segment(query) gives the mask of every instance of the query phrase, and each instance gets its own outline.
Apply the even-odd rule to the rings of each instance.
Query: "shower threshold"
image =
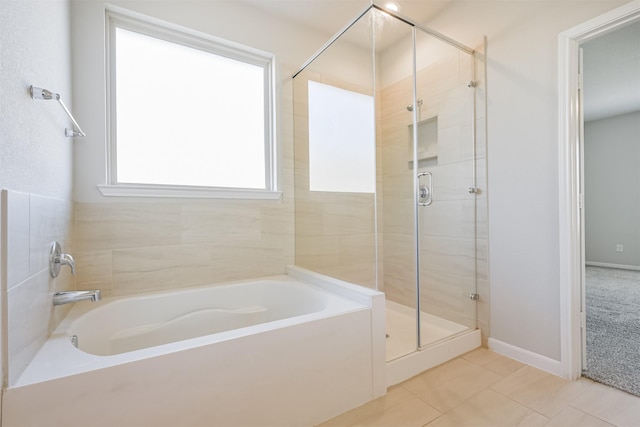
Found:
[[[481,345],[480,330],[476,329],[471,329],[466,326],[423,312],[421,318],[422,348],[416,352],[416,332],[415,309],[387,300],[386,304],[387,350],[386,358],[387,362],[387,386],[394,385],[433,367],[443,363],[476,348]]]

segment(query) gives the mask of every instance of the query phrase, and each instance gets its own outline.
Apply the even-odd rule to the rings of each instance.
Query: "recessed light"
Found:
[[[390,11],[395,12],[399,12],[400,8],[399,4],[395,2],[388,2],[384,4],[384,8]]]

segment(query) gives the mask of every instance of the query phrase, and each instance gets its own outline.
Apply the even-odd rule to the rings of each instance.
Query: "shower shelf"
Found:
[[[420,151],[419,150],[417,154],[418,160],[422,160],[436,158],[438,157],[438,152],[437,148],[433,147],[426,150]]]
[[[431,147],[425,150],[418,151],[417,155],[419,166],[422,161],[437,160],[438,156],[438,152],[437,147]],[[408,159],[408,164],[409,168],[413,168],[413,157],[411,154]]]

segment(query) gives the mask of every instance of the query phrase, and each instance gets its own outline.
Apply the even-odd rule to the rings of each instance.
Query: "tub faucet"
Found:
[[[57,261],[60,265],[67,265],[71,268],[71,272],[75,277],[76,272],[75,265],[75,261],[73,257],[69,254],[61,254]]]
[[[62,253],[61,246],[58,242],[53,242],[50,247],[49,263],[50,273],[53,278],[57,277],[60,271],[61,265],[66,265],[70,267],[72,275],[76,275],[75,260],[70,254]]]
[[[101,300],[101,290],[84,290],[82,291],[63,291],[54,293],[53,298],[53,305],[55,306],[81,301],[87,301],[96,302]]]

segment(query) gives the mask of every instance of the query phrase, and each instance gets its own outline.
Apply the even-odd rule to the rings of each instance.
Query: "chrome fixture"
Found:
[[[72,122],[74,127],[73,129],[65,128],[65,135],[68,137],[84,137],[85,134],[80,127],[77,122],[74,118],[71,113],[63,102],[59,94],[50,91],[42,88],[31,86],[30,91],[32,99],[51,100],[55,100],[59,102],[65,112]]]
[[[417,174],[418,196],[418,205],[423,206],[428,206],[432,204],[433,200],[433,178],[431,172],[422,172]],[[421,177],[428,177],[429,179],[428,184],[421,184]]]
[[[60,271],[61,265],[66,265],[70,267],[72,275],[75,275],[76,271],[75,266],[75,260],[71,255],[62,253],[61,247],[60,243],[56,242],[52,242],[50,248],[49,263],[49,267],[50,275],[54,278],[58,276]]]
[[[421,107],[423,104],[423,99],[418,97],[417,102],[418,107]],[[413,110],[413,104],[410,104],[406,107],[409,112],[412,112]]]
[[[83,291],[63,291],[54,293],[53,298],[53,305],[55,306],[81,301],[87,301],[96,302],[101,300],[101,290],[85,290]]]
[[[473,88],[477,87],[477,82],[473,81],[468,81],[466,84],[468,88]]]

